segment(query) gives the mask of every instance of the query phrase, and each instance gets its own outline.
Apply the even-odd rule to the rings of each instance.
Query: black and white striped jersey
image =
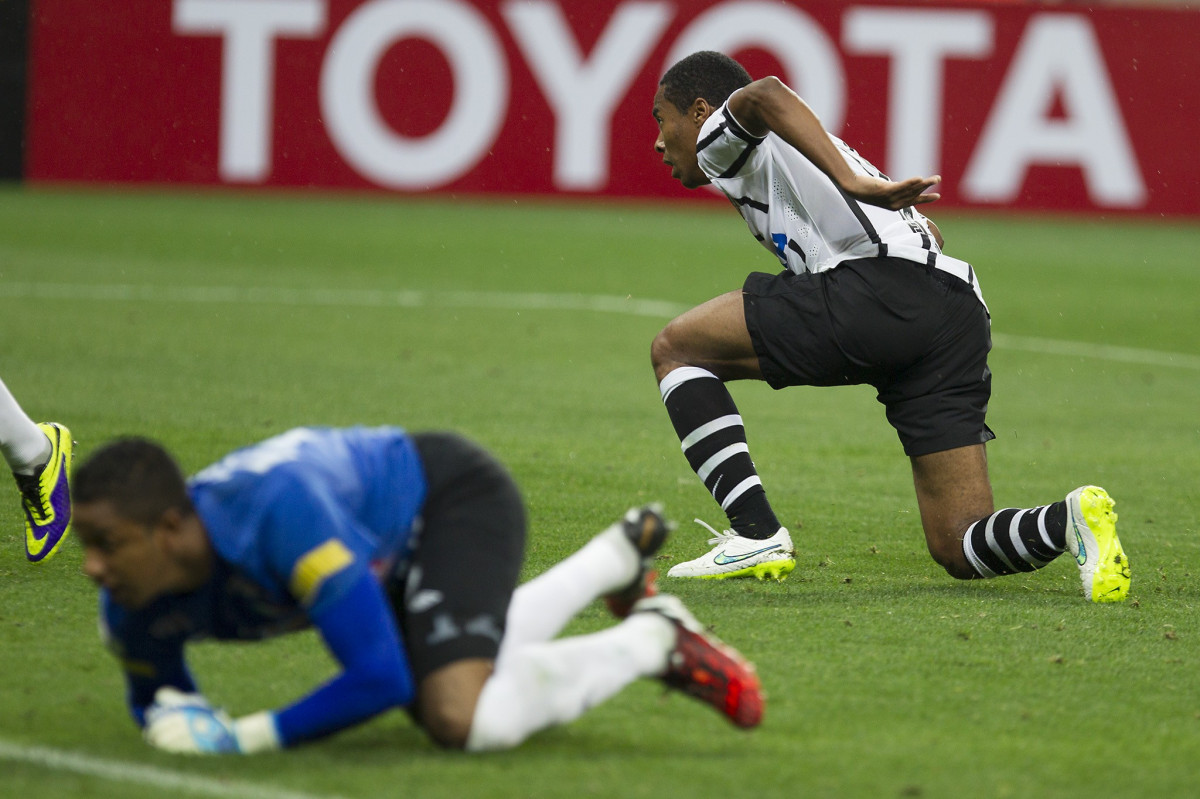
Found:
[[[968,282],[983,303],[982,295],[971,265],[941,252],[922,215],[913,208],[893,211],[862,203],[843,193],[818,167],[772,132],[763,138],[751,135],[733,118],[726,104],[709,116],[701,128],[696,145],[699,167],[739,210],[753,234],[786,268],[796,273],[825,271],[849,259],[890,256],[932,265]],[[855,173],[881,176],[880,172],[840,139],[829,136]]]

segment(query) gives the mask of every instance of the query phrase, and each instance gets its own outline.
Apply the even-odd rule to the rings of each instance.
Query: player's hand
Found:
[[[848,186],[843,187],[846,192],[860,201],[892,210],[897,210],[915,205],[932,202],[941,198],[939,193],[925,193],[941,181],[940,175],[925,178],[917,177],[898,182],[864,175],[855,175]]]
[[[154,703],[146,710],[146,723],[143,733],[146,742],[159,749],[177,754],[216,754],[241,753],[233,720],[222,710],[213,708],[203,696],[197,693],[188,694],[171,687],[163,687],[156,692]]]

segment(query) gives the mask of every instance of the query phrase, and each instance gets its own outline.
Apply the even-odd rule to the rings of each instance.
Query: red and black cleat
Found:
[[[753,665],[735,649],[706,631],[675,596],[660,594],[640,602],[633,612],[652,612],[660,614],[673,623],[677,631],[676,646],[669,656],[667,669],[661,678],[666,685],[713,706],[740,728],[753,728],[761,722],[764,708],[764,698],[760,682]]]

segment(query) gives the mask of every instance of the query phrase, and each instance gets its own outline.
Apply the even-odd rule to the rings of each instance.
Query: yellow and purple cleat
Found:
[[[22,503],[26,519],[26,555],[30,562],[43,563],[57,553],[68,535],[71,516],[71,502],[69,480],[73,448],[71,433],[65,426],[55,423],[39,423],[38,426],[51,442],[51,453],[49,461],[32,475],[13,474],[22,495]]]

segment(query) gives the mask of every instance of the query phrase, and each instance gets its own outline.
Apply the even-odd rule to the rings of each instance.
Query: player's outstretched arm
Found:
[[[895,210],[940,199],[940,194],[926,192],[940,181],[940,176],[910,178],[899,182],[855,173],[834,145],[817,116],[803,99],[776,77],[772,76],[755,81],[732,94],[727,102],[730,113],[751,134],[761,137],[771,131],[800,152],[826,174],[846,193],[863,202]]]
[[[392,708],[411,704],[415,696],[416,687],[394,616],[382,587],[365,568],[342,594],[329,601],[319,601],[310,616],[328,648],[343,669],[339,675],[295,703],[274,714],[282,744],[286,746],[322,737],[363,722],[376,715]]]
[[[199,693],[182,691],[169,686],[160,688],[144,714],[144,736],[147,742],[161,750],[182,754],[249,754],[277,749],[328,735],[359,723],[390,708],[411,703],[415,687],[390,609],[381,587],[366,570],[342,595],[326,603],[312,618],[330,650],[343,668],[342,673],[288,707],[275,711],[261,711],[235,719],[212,705]]]

